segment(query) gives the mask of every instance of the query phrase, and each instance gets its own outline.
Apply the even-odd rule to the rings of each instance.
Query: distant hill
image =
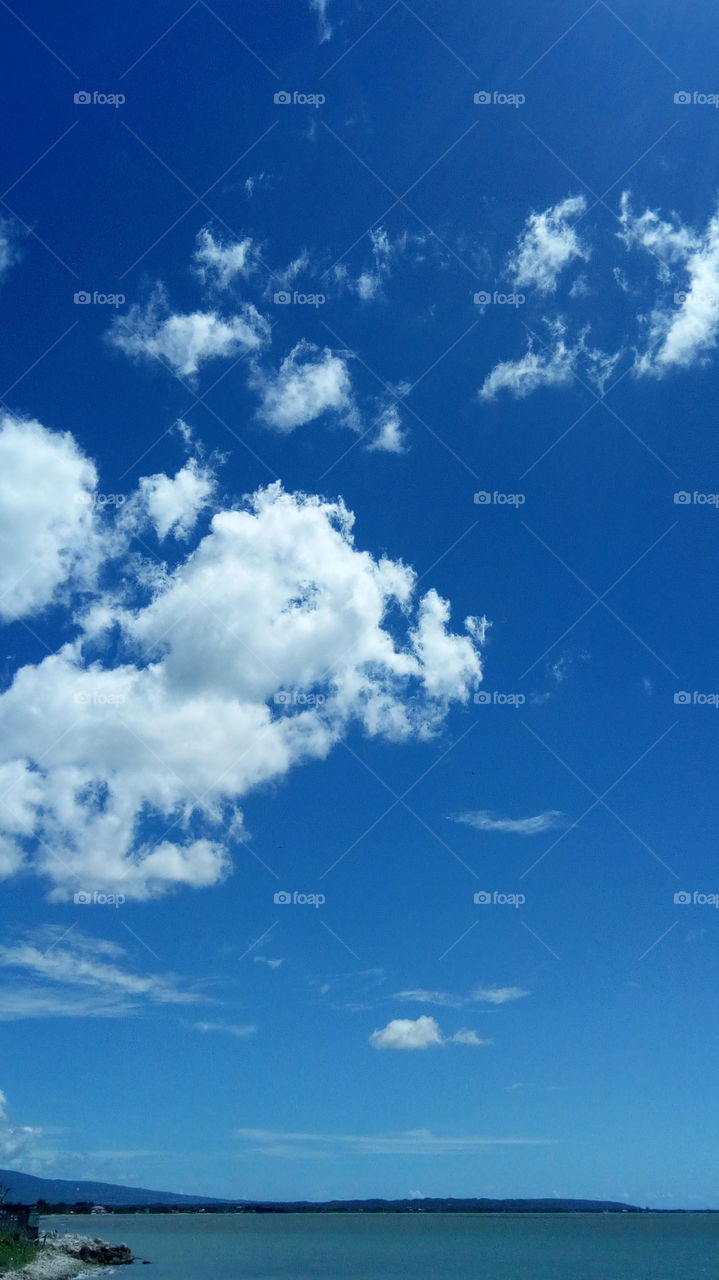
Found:
[[[540,1199],[433,1198],[394,1200],[373,1199],[318,1202],[230,1201],[98,1182],[40,1178],[10,1170],[0,1170],[0,1184],[9,1187],[8,1203],[32,1204],[42,1199],[51,1205],[87,1203],[118,1209],[130,1207],[161,1206],[189,1209],[195,1206],[218,1211],[239,1209],[244,1212],[264,1213],[311,1212],[478,1213],[485,1212],[641,1212],[636,1206],[610,1201],[548,1198]]]
[[[0,1169],[0,1184],[10,1188],[6,1198],[9,1203],[33,1204],[41,1199],[53,1204],[87,1202],[109,1206],[118,1206],[159,1204],[180,1206],[221,1204],[226,1202],[206,1197],[184,1195],[98,1182],[40,1178],[14,1171]]]

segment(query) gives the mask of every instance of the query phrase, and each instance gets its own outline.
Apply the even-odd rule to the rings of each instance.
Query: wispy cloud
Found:
[[[257,1031],[257,1027],[252,1024],[229,1024],[205,1021],[199,1021],[192,1024],[195,1029],[203,1033],[224,1033],[236,1038],[244,1039],[249,1038],[255,1035]]]
[[[508,818],[497,816],[487,809],[477,811],[467,811],[454,816],[451,820],[465,824],[481,831],[531,836],[565,825],[566,819],[562,811],[550,810],[525,818]]]
[[[527,1137],[439,1136],[426,1129],[411,1130],[383,1135],[349,1135],[243,1128],[235,1131],[235,1136],[252,1145],[262,1154],[269,1155],[295,1153],[305,1155],[314,1148],[332,1154],[429,1156],[440,1155],[459,1155],[490,1146],[539,1145],[551,1145],[555,1139]]]
[[[530,995],[529,990],[516,986],[483,986],[475,989],[468,995],[462,996],[442,991],[419,989],[406,989],[394,994],[393,999],[407,1003],[418,1003],[435,1005],[440,1007],[457,1008],[477,1003],[499,1005]]]

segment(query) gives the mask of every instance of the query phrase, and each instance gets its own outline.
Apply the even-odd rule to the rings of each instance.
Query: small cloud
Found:
[[[534,287],[544,293],[555,292],[558,278],[563,269],[577,257],[587,260],[590,255],[571,224],[571,220],[586,212],[586,200],[584,196],[567,198],[542,212],[530,215],[509,263],[514,285],[520,287]]]
[[[255,1035],[257,1031],[257,1027],[251,1024],[244,1025],[228,1024],[204,1021],[200,1021],[193,1024],[194,1029],[204,1033],[224,1033],[234,1037],[244,1039]]]
[[[226,288],[238,274],[248,275],[253,266],[250,256],[253,246],[251,237],[232,242],[223,242],[214,238],[209,228],[205,227],[197,235],[197,247],[194,257],[198,272],[205,283],[211,283],[222,289]]]
[[[472,999],[478,1002],[499,1005],[526,997],[530,994],[527,990],[514,986],[507,987],[490,987],[478,988],[473,992]]]
[[[380,451],[398,454],[406,452],[406,439],[407,433],[402,429],[400,415],[395,405],[388,407],[383,413],[379,421],[377,433],[367,447],[369,451]]]
[[[317,16],[319,44],[321,44],[330,40],[332,35],[332,28],[328,21],[327,14],[329,0],[309,0],[309,4],[310,10],[315,12]]]
[[[127,355],[142,361],[156,359],[184,377],[194,377],[201,365],[211,359],[236,356],[248,352],[257,352],[269,340],[270,326],[252,304],[244,304],[233,314],[224,318],[215,311],[198,311],[187,314],[172,313],[163,288],[159,286],[144,307],[138,304],[130,308],[126,317],[117,315],[108,333],[109,342]]]
[[[493,1043],[493,1040],[480,1038],[474,1030],[463,1028],[452,1035],[449,1039],[450,1042],[455,1043],[473,1046],[479,1046]]]
[[[305,340],[301,340],[282,362],[277,373],[267,374],[258,369],[254,371],[251,383],[260,394],[262,401],[259,414],[263,421],[283,434],[289,434],[297,427],[331,412],[338,415],[344,424],[357,429],[358,415],[353,396],[350,375],[346,358],[327,349],[322,350]]]
[[[446,992],[422,989],[409,989],[395,993],[392,998],[404,1002],[425,1003],[445,1007],[459,1007],[464,1003],[463,999]]]
[[[255,964],[263,964],[273,970],[278,969],[285,961],[281,958],[269,958],[262,955],[255,955],[253,958]]]
[[[463,823],[481,831],[496,832],[526,836],[536,835],[565,824],[566,820],[565,815],[560,811],[546,811],[531,817],[516,819],[499,817],[487,810],[463,812],[451,820]]]

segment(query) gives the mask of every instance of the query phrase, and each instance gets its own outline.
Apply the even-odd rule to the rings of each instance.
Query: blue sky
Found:
[[[708,1124],[716,1065],[717,803],[709,772],[716,742],[716,346],[719,329],[715,18],[705,2],[680,15],[666,0],[496,6],[374,0],[125,4],[1,4],[6,131],[0,198],[1,418],[0,606],[2,649],[0,792],[2,1094],[0,1152],[5,1167],[233,1197],[544,1195],[615,1197],[660,1207],[719,1207],[719,1170]]]

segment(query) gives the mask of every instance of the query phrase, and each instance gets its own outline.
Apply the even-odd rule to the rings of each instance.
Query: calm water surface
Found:
[[[459,1280],[719,1280],[719,1215],[340,1215],[139,1215],[43,1218],[43,1229],[72,1230],[129,1245],[138,1258],[151,1261],[151,1269],[138,1264],[113,1270],[118,1280],[165,1280]]]

